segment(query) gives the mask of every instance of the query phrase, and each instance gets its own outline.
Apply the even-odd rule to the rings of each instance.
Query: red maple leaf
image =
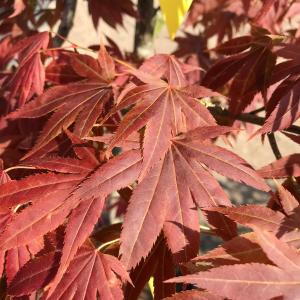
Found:
[[[228,95],[230,99],[229,106],[230,111],[234,114],[238,114],[244,111],[247,106],[251,103],[256,93],[261,92],[263,97],[266,98],[266,93],[270,83],[270,77],[276,62],[276,56],[272,50],[275,42],[270,36],[268,31],[257,27],[253,27],[252,36],[246,36],[238,37],[216,47],[215,51],[222,54],[231,55],[216,62],[209,70],[206,74],[203,80],[203,84],[213,89],[219,88],[232,79]]]
[[[105,104],[112,98],[112,89],[110,83],[114,76],[114,63],[103,47],[99,50],[99,59],[97,60],[89,56],[76,54],[71,55],[72,67],[77,74],[88,79],[67,85],[57,86],[48,89],[44,94],[30,102],[21,109],[11,114],[8,118],[38,118],[52,113],[44,127],[34,147],[24,158],[31,156],[54,139],[62,132],[63,128],[67,128],[75,122],[74,133],[80,137],[86,136],[90,131],[94,124],[104,111]]]
[[[273,234],[257,229],[255,229],[257,235],[259,244],[268,257],[276,266],[269,264],[254,263],[244,264],[238,264],[230,266],[223,266],[206,271],[180,277],[169,280],[166,282],[182,282],[195,284],[198,288],[203,288],[217,295],[240,300],[248,299],[250,294],[257,299],[269,299],[275,297],[284,296],[285,299],[295,299],[300,292],[299,285],[300,257],[295,248],[290,247],[285,243],[277,239]]]
[[[120,250],[123,262],[129,269],[136,266],[139,261],[148,254],[157,237],[163,228],[169,246],[173,254],[178,261],[186,261],[197,253],[198,246],[197,237],[199,228],[198,223],[198,215],[195,209],[195,203],[198,207],[203,208],[221,205],[230,206],[230,202],[214,178],[203,165],[224,175],[230,176],[233,180],[241,180],[260,189],[267,190],[269,189],[258,176],[256,172],[239,157],[228,151],[201,140],[201,128],[185,133],[184,137],[174,138],[169,149],[164,158],[153,167],[133,192],[124,221],[124,228],[121,235],[122,244]],[[219,222],[223,223],[223,226],[228,226],[227,221],[221,218]],[[218,135],[217,131],[213,136]],[[196,137],[198,132],[200,136]]]
[[[98,27],[99,19],[103,19],[107,24],[114,28],[118,25],[124,25],[123,23],[124,15],[127,15],[133,17],[137,16],[134,6],[133,2],[130,0],[123,0],[121,3],[117,0],[103,0],[99,1],[95,0],[88,0],[88,5],[89,13],[91,14],[94,26],[96,28]],[[114,8],[112,11],[112,6]]]
[[[9,98],[11,100],[16,97],[18,97],[18,107],[23,106],[30,98],[36,94],[41,95],[44,89],[45,74],[44,67],[41,60],[40,55],[40,50],[44,50],[47,48],[49,41],[49,32],[43,32],[32,36],[26,39],[22,39],[13,46],[8,53],[5,58],[7,60],[11,58],[17,54],[18,58],[19,65],[17,70],[12,76],[7,83],[11,90]]]

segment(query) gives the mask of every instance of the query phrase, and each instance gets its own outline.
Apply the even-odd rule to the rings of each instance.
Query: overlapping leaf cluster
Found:
[[[300,293],[300,257],[297,250],[300,246],[299,197],[300,157],[298,153],[283,157],[258,170],[254,170],[246,161],[234,153],[215,144],[220,139],[229,144],[228,136],[236,136],[244,128],[241,120],[263,125],[251,136],[280,131],[296,143],[300,142],[294,122],[299,119],[299,58],[298,33],[294,32],[288,37],[280,30],[283,16],[291,17],[299,4],[268,0],[251,6],[251,1],[227,0],[218,7],[218,1],[195,1],[187,23],[195,25],[199,22],[207,25],[200,40],[207,44],[210,37],[217,35],[218,45],[209,51],[203,47],[187,48],[182,45],[186,39],[195,45],[194,35],[188,34],[180,39],[176,55],[157,54],[140,64],[136,60],[124,61],[110,55],[102,43],[97,51],[84,51],[73,44],[73,50],[52,47],[53,36],[48,32],[28,32],[24,25],[21,37],[16,34],[8,17],[21,21],[20,16],[33,10],[28,4],[15,1],[15,13],[7,11],[0,26],[7,35],[0,42],[1,88],[0,151],[0,270],[4,287],[0,292],[9,299],[129,299],[137,299],[145,285],[153,279],[154,299],[249,299],[249,294],[256,299],[297,299]],[[216,173],[270,194],[268,204],[234,206],[216,178]],[[115,5],[115,1],[88,1],[95,27],[101,17],[111,25],[122,24],[124,15],[136,16],[131,1],[125,1],[111,18],[98,12]],[[223,240],[220,246],[206,253],[200,253],[200,235],[215,235]],[[234,32],[251,19],[251,29],[247,34],[234,38]],[[265,179],[281,179],[272,193]],[[264,119],[248,111],[263,106]],[[251,232],[238,234],[238,225],[249,228]],[[200,226],[205,219],[207,226]]]

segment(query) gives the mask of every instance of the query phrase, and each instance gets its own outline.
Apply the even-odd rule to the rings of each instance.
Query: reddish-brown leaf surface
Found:
[[[65,236],[64,245],[62,249],[62,256],[60,260],[60,264],[55,278],[51,284],[52,289],[55,288],[60,281],[67,269],[70,263],[74,257],[78,249],[83,243],[87,238],[92,230],[102,212],[103,207],[104,203],[104,199],[100,198],[96,199],[92,198],[92,199],[84,201],[72,212],[67,225],[65,232]]]
[[[184,88],[186,83],[183,71],[179,62],[172,57],[167,56],[163,56],[163,61],[159,67],[158,74],[167,79],[169,84],[163,81],[159,81],[155,83],[149,83],[129,89],[126,94],[123,94],[119,104],[113,111],[118,111],[131,105],[135,104],[134,108],[127,114],[120,124],[116,133],[110,144],[109,151],[118,143],[122,141],[135,131],[137,131],[146,125],[145,135],[143,142],[143,163],[141,177],[142,179],[157,160],[162,159],[168,149],[172,135],[181,132],[201,126],[215,125],[214,119],[205,107],[199,103],[195,95],[195,91]],[[133,74],[143,81],[146,80],[142,74],[152,74],[148,70],[149,67],[152,71],[152,64],[158,65],[162,58],[156,55],[151,63],[142,67],[140,71],[130,70]],[[206,97],[220,95],[208,89],[199,87],[197,93],[197,97]]]
[[[67,84],[73,82],[78,81],[83,79],[80,75],[76,73],[72,67],[71,62],[71,57],[60,50],[59,52],[52,56],[54,58],[53,59],[50,64],[46,67],[45,72],[45,76],[47,81],[60,85],[61,84]]]
[[[133,151],[121,155],[110,161],[102,166],[97,170],[76,189],[70,198],[70,194],[88,173],[71,175],[62,178],[68,179],[67,183],[57,182],[59,174],[54,176],[50,177],[51,174],[36,175],[28,178],[31,179],[37,176],[41,177],[41,183],[36,188],[36,185],[32,186],[32,182],[25,177],[20,193],[16,192],[14,186],[7,186],[10,188],[3,196],[6,196],[6,206],[12,206],[18,204],[35,200],[33,204],[25,209],[19,214],[15,215],[13,219],[6,228],[0,238],[0,248],[7,249],[26,244],[31,240],[50,231],[55,229],[62,224],[72,209],[76,208],[81,201],[95,198],[100,196],[105,198],[110,193],[133,182],[138,176],[140,169],[140,156],[139,151]],[[90,230],[96,221],[94,216],[87,225]],[[49,184],[48,178],[55,178],[55,184]],[[22,195],[26,196],[23,202],[19,200]],[[32,198],[28,198],[28,192],[31,192]],[[17,195],[18,202],[13,201]],[[98,208],[99,217],[101,213],[100,208]],[[40,197],[42,191],[44,198]],[[80,223],[80,213],[79,220],[74,221]],[[16,183],[22,183],[22,181],[16,181]]]
[[[212,208],[212,210],[217,211],[226,215],[230,218],[241,224],[248,226],[253,226],[261,227],[267,230],[275,232],[279,229],[285,217],[282,213],[274,211],[268,208],[263,206],[254,205],[245,206],[228,208],[224,208],[220,207],[216,208]]]
[[[200,270],[204,270],[209,269],[213,267],[217,267],[227,265],[239,264],[252,263],[262,263],[267,264],[271,262],[267,257],[258,243],[256,233],[246,233],[223,243],[222,246],[212,250],[205,254],[197,257],[192,260],[193,264],[193,268]]]
[[[105,28],[95,45],[86,45],[78,35],[73,41],[73,1],[41,1],[3,0],[0,5],[0,253],[1,297],[17,300],[47,299],[52,300],[137,300],[153,281],[153,299],[245,300],[252,299],[279,299],[298,300],[300,292],[300,237],[299,154],[292,152],[287,156],[284,145],[276,145],[277,133],[270,138],[271,148],[278,159],[257,171],[237,154],[240,134],[258,135],[263,138],[266,133],[279,131],[299,145],[299,117],[300,31],[297,24],[300,8],[298,1],[272,0],[261,1],[249,0],[194,0],[181,34],[174,42],[174,55],[168,54],[169,46],[161,53],[145,58],[157,45],[156,36],[160,7],[141,12],[146,1],[88,0],[86,4],[95,28],[104,20],[117,34],[121,25],[125,28],[124,34],[133,32],[130,17],[136,17],[133,50],[123,48],[125,39],[112,40]],[[246,185],[268,193],[269,199],[258,204],[249,195],[231,203],[232,195],[225,192],[227,181],[219,182],[219,175],[238,182],[237,188],[243,197]],[[263,179],[284,178],[270,189]],[[46,25],[54,35],[42,31]],[[220,136],[227,147],[219,147]],[[168,44],[159,39],[159,48]],[[249,163],[257,164],[255,154]]]
[[[29,159],[23,162],[23,164],[28,166],[32,166],[38,169],[43,169],[55,172],[64,173],[77,174],[88,173],[94,168],[88,160],[81,160],[73,158],[54,156],[47,156],[40,159],[41,158],[33,159]]]
[[[37,118],[48,114],[54,111],[42,131],[34,147],[25,157],[29,157],[51,141],[61,133],[63,129],[69,127],[75,120],[75,134],[81,136],[85,136],[93,126],[97,119],[101,114],[105,102],[108,101],[111,96],[111,89],[105,84],[97,82],[81,82],[63,86],[58,86],[50,89],[40,97],[30,102],[15,114],[11,117],[30,118]]]
[[[300,115],[299,103],[300,87],[300,82],[299,75],[291,76],[282,82],[274,92],[270,100],[269,109],[269,115],[263,127],[259,131],[259,133],[266,133],[284,129],[288,127],[294,123],[298,119]]]
[[[229,54],[233,54],[232,56],[220,60],[207,72],[203,80],[204,85],[214,89],[219,88],[233,78],[228,94],[230,98],[229,109],[232,114],[238,114],[244,111],[252,101],[257,92],[261,92],[263,97],[266,97],[267,89],[270,84],[270,77],[276,63],[276,55],[272,52],[273,42],[272,38],[268,35],[268,31],[260,28],[252,27],[252,36],[246,36],[238,37],[218,46],[215,50],[220,53]],[[247,52],[241,52],[249,48]]]
[[[68,188],[71,188],[78,184],[82,178],[82,174],[59,174],[50,173],[46,174],[42,174],[32,175],[20,180],[11,181],[6,183],[1,186],[0,194],[0,198],[2,202],[2,207],[7,208],[29,202],[34,202],[40,199],[41,195],[45,196],[54,192],[61,189],[62,191]]]
[[[46,299],[54,300],[74,298],[89,300],[96,300],[98,294],[101,299],[113,299],[118,300],[123,298],[123,293],[121,288],[122,282],[131,281],[127,273],[117,258],[97,251],[91,244],[84,244],[78,251],[68,268],[66,273],[50,297]]]
[[[299,273],[300,267],[300,257],[295,248],[289,246],[288,244],[277,239],[274,234],[272,234],[266,231],[263,231],[255,227],[255,231],[258,237],[258,241],[264,251],[272,262],[282,269],[292,273]]]
[[[165,300],[184,300],[188,299],[193,300],[223,300],[223,297],[222,297],[205,292],[201,291],[193,290],[189,290],[191,291],[186,291],[175,294],[171,297],[166,298]]]
[[[91,14],[94,26],[97,28],[99,19],[103,19],[106,23],[113,27],[117,25],[123,25],[124,14],[134,17],[136,16],[136,12],[133,4],[131,0],[125,0],[120,3],[115,0],[113,2],[106,0],[102,1],[92,0],[88,0],[89,12]],[[116,9],[112,10],[112,7]]]
[[[285,214],[290,215],[294,213],[298,208],[299,207],[299,203],[297,200],[290,191],[283,186],[278,184],[277,185],[278,195],[284,212]]]
[[[205,289],[218,295],[241,300],[247,299],[249,294],[254,295],[256,299],[267,299],[282,296],[287,299],[296,299],[299,292],[299,277],[300,257],[296,249],[289,246],[284,242],[279,240],[272,234],[261,230],[255,227],[255,231],[257,235],[259,244],[270,260],[279,267],[276,267],[271,265],[255,263],[247,264],[240,264],[229,266],[225,266],[214,268],[209,271],[184,276],[166,281],[169,282],[183,282],[195,284],[199,287]]]
[[[234,180],[238,181],[243,182],[256,188],[261,190],[268,191],[269,187],[265,184],[260,176],[242,159],[233,153],[222,148],[217,146],[201,142],[202,141],[192,141],[181,139],[177,139],[173,141],[175,147],[179,152],[183,153],[196,161],[205,165],[209,168],[217,172]]]
[[[230,206],[231,205],[226,195],[216,181],[202,165],[203,164],[212,169],[226,175],[226,170],[230,170],[229,175],[236,180],[241,180],[261,189],[269,189],[255,171],[236,155],[224,149],[199,141],[192,143],[183,139],[174,139],[171,147],[163,160],[156,164],[150,172],[139,184],[133,193],[125,217],[123,230],[121,236],[122,243],[120,250],[122,261],[128,269],[135,267],[142,258],[146,256],[163,228],[169,246],[177,261],[186,261],[197,254],[197,237],[199,228],[198,223],[198,215],[195,204],[201,208],[212,207],[220,205]],[[229,220],[220,216],[218,223],[227,228],[227,236],[236,236],[236,227],[229,224]],[[170,191],[176,191],[175,195]]]
[[[249,264],[227,266],[219,267],[206,272],[201,272],[193,275],[189,275],[170,280],[167,282],[182,282],[191,283],[196,285],[218,295],[239,300],[247,300],[250,295],[256,299],[263,300],[278,297],[284,295],[285,299],[295,299],[299,293],[299,278],[292,272],[288,272],[274,266],[255,263]]]
[[[172,258],[172,254],[165,244],[163,245],[161,250],[158,254],[159,258],[155,272],[153,275],[154,279],[154,300],[163,299],[175,293],[176,292],[176,288],[175,284],[170,283],[172,284],[165,283],[165,279],[166,280],[175,276],[175,265]]]
[[[64,222],[74,205],[69,202],[64,203],[64,201],[67,197],[69,193],[68,188],[63,190],[57,190],[47,195],[47,197],[40,199],[33,205],[25,209],[20,213],[15,216],[5,229],[0,238],[0,249],[5,250],[27,244],[34,239],[38,237],[46,234],[46,233],[55,229]]]
[[[134,300],[138,299],[141,292],[155,271],[159,267],[156,260],[157,254],[160,254],[163,247],[165,247],[163,240],[159,238],[157,242],[153,247],[149,255],[138,264],[137,267],[130,271],[130,275],[133,285],[127,285],[124,292],[124,298],[129,300],[130,299]]]
[[[38,253],[43,247],[44,246],[43,241],[42,239],[36,239],[38,240],[34,240],[25,246],[23,245],[13,249],[8,250],[6,254],[6,272],[8,283],[10,283],[15,276],[24,265],[29,261],[31,257]]]
[[[263,167],[259,170],[258,171],[261,176],[265,178],[284,178],[290,176],[296,176],[296,177],[300,175],[300,167],[299,169],[300,155],[298,154],[292,154],[292,155],[284,157],[268,165]]]
[[[36,258],[31,261],[25,265],[9,285],[9,294],[16,296],[26,295],[34,291],[47,285],[55,274],[59,265],[59,261],[60,255],[58,252],[51,252],[47,254]]]
[[[110,160],[105,164],[104,164],[88,177],[80,184],[72,194],[72,199],[77,199],[84,200],[100,196],[105,197],[111,192],[122,188],[134,182],[137,178],[140,171],[141,163],[141,158],[140,151],[136,150],[131,150],[120,155]]]
[[[29,99],[35,94],[39,95],[43,92],[44,86],[45,77],[45,73],[43,65],[41,61],[39,50],[44,50],[47,48],[49,41],[49,32],[42,32],[26,39],[24,39],[15,44],[10,50],[6,58],[7,59],[11,58],[17,54],[18,56],[19,65],[17,70],[8,83],[11,89],[10,99],[13,99],[14,97],[18,97],[18,106],[22,106]]]

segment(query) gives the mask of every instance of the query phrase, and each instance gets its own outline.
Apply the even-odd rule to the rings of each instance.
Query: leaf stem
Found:
[[[119,125],[113,124],[99,124],[97,123],[92,126],[94,127],[116,127]]]
[[[4,170],[6,173],[12,170],[19,169],[36,169],[36,167],[28,166],[12,166],[14,167],[10,167]]]
[[[120,241],[120,238],[118,238],[113,240],[112,240],[102,244],[97,248],[97,251],[100,251],[110,245]]]
[[[92,49],[81,46],[62,36],[58,33],[51,30],[48,31],[50,32],[56,36],[58,36],[58,37],[66,42],[70,43],[72,45],[71,48],[76,49],[76,48],[80,49],[94,53],[97,53],[97,51],[92,50]],[[63,49],[64,47],[60,48],[57,49]],[[55,48],[57,48],[56,46]],[[47,48],[46,50],[48,50]],[[51,51],[51,48],[50,49]]]

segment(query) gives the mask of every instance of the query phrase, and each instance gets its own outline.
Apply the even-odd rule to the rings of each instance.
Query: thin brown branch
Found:
[[[254,110],[248,113],[251,114],[256,114],[265,110],[265,107],[261,107],[261,108]]]
[[[232,121],[237,120],[248,123],[261,126],[265,123],[265,119],[264,117],[260,117],[256,115],[248,113],[243,113],[236,116],[232,116],[227,110],[224,110],[219,107],[209,107],[210,112],[218,119],[221,119],[225,121]],[[282,131],[300,135],[300,127],[295,125],[291,125],[290,127],[283,130]]]
[[[75,14],[77,2],[77,0],[65,0],[64,2],[64,6],[63,10],[61,14],[61,21],[58,30],[57,34],[53,40],[53,44],[55,48],[61,46],[64,41],[64,38],[67,37],[70,31],[73,26],[73,21]]]
[[[268,136],[268,139],[273,153],[276,159],[278,160],[282,158],[282,156],[279,149],[275,136],[275,134],[274,133],[270,133],[266,136]]]

